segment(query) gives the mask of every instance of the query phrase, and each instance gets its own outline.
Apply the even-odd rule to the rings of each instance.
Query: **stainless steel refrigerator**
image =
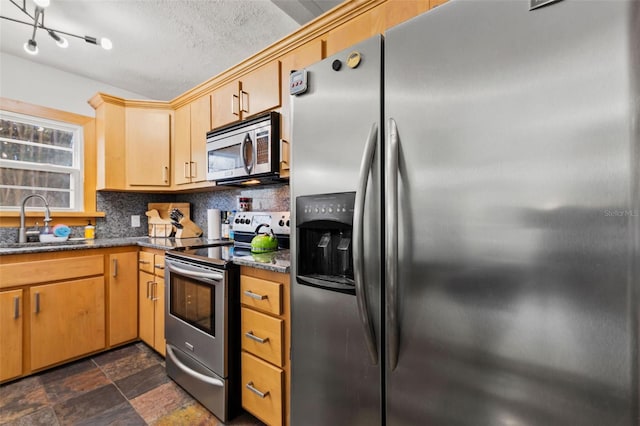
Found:
[[[292,233],[292,365],[291,425],[640,425],[639,401],[640,161],[640,2],[629,0],[499,1],[455,0],[292,75],[293,102],[291,208],[296,231]]]

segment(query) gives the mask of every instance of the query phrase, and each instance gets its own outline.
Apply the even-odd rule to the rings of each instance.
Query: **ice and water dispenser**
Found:
[[[319,287],[354,294],[352,235],[355,192],[302,196],[296,197],[297,255],[297,283]]]

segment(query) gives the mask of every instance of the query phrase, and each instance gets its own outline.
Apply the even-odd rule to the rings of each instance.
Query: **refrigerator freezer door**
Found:
[[[364,207],[362,227],[364,265],[363,274],[369,311],[372,315],[376,352],[380,354],[380,297],[381,225],[381,158],[380,147],[382,39],[377,36],[307,68],[308,88],[306,93],[293,98],[292,158],[291,177],[292,221],[295,210],[295,201],[299,196],[357,191],[360,166],[371,130],[377,122],[377,139]],[[381,425],[381,377],[380,362],[374,364],[369,350],[356,296],[301,284],[296,280],[298,253],[297,248],[297,232],[292,235],[292,358],[291,425]],[[354,51],[360,54],[360,63],[354,68],[347,66],[348,57]],[[332,65],[339,60],[342,66],[336,71]]]
[[[638,212],[638,69],[639,9],[636,1],[563,1],[529,12],[529,1],[452,1],[385,34],[385,116],[396,121],[399,140],[398,324],[400,329],[397,368],[386,373],[387,425],[441,424],[498,425],[636,425],[638,414]]]

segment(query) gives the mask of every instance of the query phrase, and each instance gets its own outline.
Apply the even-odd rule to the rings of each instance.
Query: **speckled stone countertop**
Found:
[[[130,245],[148,247],[163,250],[169,250],[178,247],[187,247],[209,243],[213,243],[221,240],[209,240],[201,238],[190,238],[186,239],[164,238],[134,237],[128,238],[103,238],[92,240],[70,240],[63,242],[37,243],[39,242],[21,244],[15,243],[4,243],[0,244],[0,255],[19,254],[89,249],[100,248],[105,248],[126,246]]]
[[[179,247],[189,247],[217,243],[228,242],[228,240],[210,240],[203,238],[191,238],[185,239],[138,237],[129,238],[103,238],[92,240],[71,240],[63,242],[18,244],[14,243],[0,243],[0,256],[5,255],[65,251],[128,246],[132,245],[163,250],[169,250]],[[281,250],[275,252],[242,256],[234,256],[232,260],[234,264],[253,267],[283,273],[289,273],[290,261],[289,250]]]
[[[288,273],[290,270],[290,250],[278,250],[278,251],[266,253],[254,254],[243,256],[233,256],[233,263],[242,266],[248,266],[280,273]]]

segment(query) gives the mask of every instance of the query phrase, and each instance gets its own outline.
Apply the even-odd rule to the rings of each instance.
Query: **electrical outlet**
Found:
[[[131,218],[131,227],[139,227],[141,226],[140,219],[140,215],[132,215]]]

